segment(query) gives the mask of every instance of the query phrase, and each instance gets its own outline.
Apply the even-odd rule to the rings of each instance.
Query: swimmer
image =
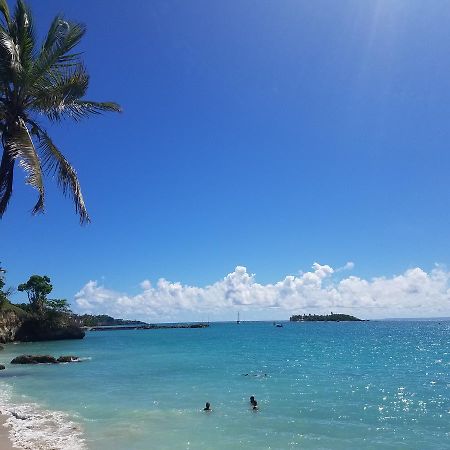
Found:
[[[257,401],[256,401],[254,396],[251,396],[250,399],[250,403],[253,408],[254,410],[256,405],[257,407]]]
[[[206,402],[205,409],[204,407],[203,411],[208,411],[208,412],[212,411],[211,406],[210,408],[210,403],[208,402]]]

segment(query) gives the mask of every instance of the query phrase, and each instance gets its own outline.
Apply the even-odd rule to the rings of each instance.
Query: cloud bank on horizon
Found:
[[[330,266],[314,263],[311,271],[288,276],[273,284],[258,284],[254,274],[249,273],[246,267],[239,266],[221,280],[205,287],[189,286],[161,278],[154,286],[148,279],[140,283],[141,292],[135,295],[117,292],[94,281],[87,282],[76,295],[74,301],[76,311],[80,313],[107,314],[115,317],[156,321],[190,321],[211,319],[228,320],[235,318],[236,312],[241,311],[248,320],[288,318],[293,313],[317,313],[342,312],[365,318],[450,316],[450,272],[438,265],[428,273],[420,268],[407,269],[403,274],[390,277],[378,277],[368,280],[351,275],[338,279],[338,273],[353,269],[354,264],[350,262],[341,268],[334,269]]]

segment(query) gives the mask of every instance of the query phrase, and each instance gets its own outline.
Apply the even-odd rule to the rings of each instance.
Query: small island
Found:
[[[135,320],[117,319],[105,314],[97,315],[86,314],[82,315],[76,315],[77,320],[82,327],[90,328],[91,327],[104,327],[108,326],[112,327],[117,326],[130,326],[149,325],[145,322]]]
[[[331,314],[327,315],[306,314],[302,315],[293,315],[289,318],[291,322],[326,322],[330,321],[334,322],[347,321],[365,321],[350,315],[344,314],[334,314],[332,311]]]

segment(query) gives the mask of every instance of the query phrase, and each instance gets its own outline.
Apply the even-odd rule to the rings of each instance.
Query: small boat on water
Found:
[[[283,326],[283,324],[279,323],[277,323],[273,322],[273,326],[280,328],[284,327]]]

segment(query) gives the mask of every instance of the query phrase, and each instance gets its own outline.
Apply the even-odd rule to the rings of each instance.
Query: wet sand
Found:
[[[9,428],[5,426],[4,425],[6,421],[6,416],[0,415],[0,450],[19,450],[18,446],[14,448],[9,438]]]

